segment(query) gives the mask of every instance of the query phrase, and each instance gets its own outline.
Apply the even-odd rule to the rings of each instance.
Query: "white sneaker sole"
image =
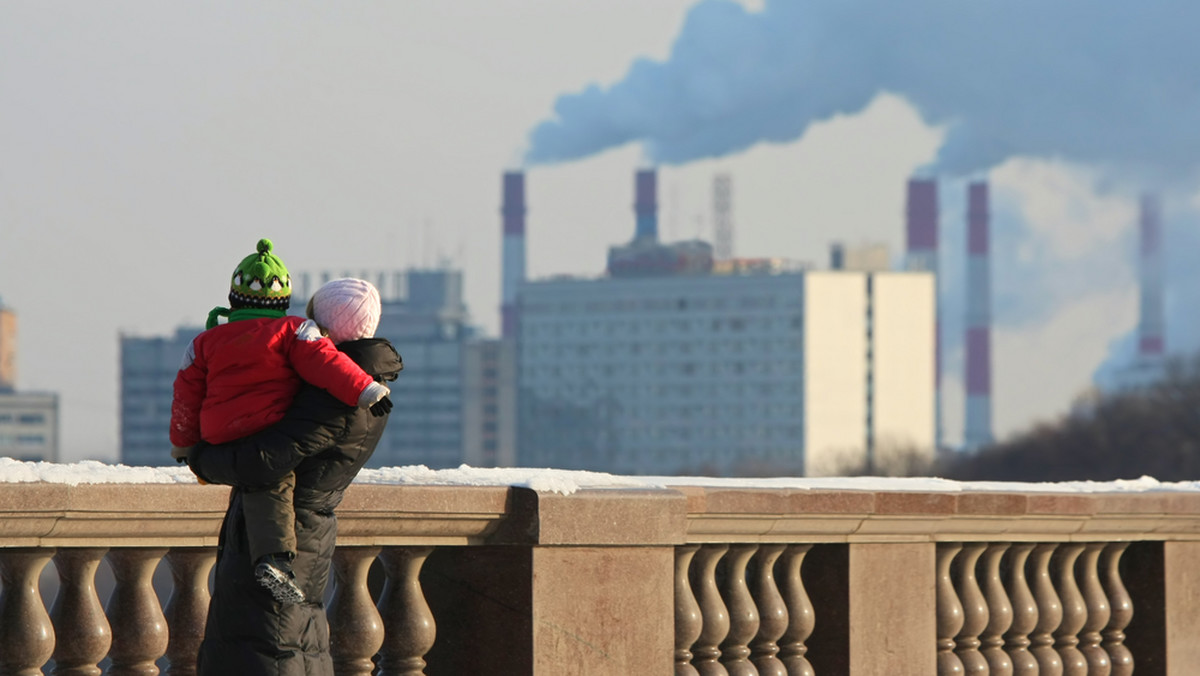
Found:
[[[267,589],[278,602],[286,604],[293,604],[302,603],[305,599],[303,592],[296,586],[294,582],[277,569],[270,566],[263,566],[256,570],[256,578],[260,585]]]

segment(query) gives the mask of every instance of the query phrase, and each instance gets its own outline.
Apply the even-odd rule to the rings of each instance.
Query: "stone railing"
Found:
[[[332,650],[338,674],[680,674],[886,676],[954,674],[1104,676],[1200,674],[1200,492],[1107,493],[943,492],[676,487],[668,489],[595,489],[562,495],[519,488],[355,485],[339,510],[340,534],[329,603]],[[115,674],[194,673],[226,489],[191,485],[64,485],[0,484],[0,674]]]

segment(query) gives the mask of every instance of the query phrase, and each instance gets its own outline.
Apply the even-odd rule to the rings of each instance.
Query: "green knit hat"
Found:
[[[271,253],[273,245],[270,239],[262,238],[257,243],[257,253],[244,258],[233,273],[228,299],[232,308],[256,308],[280,310],[286,311],[290,304],[291,289],[290,278],[286,267],[280,258]]]

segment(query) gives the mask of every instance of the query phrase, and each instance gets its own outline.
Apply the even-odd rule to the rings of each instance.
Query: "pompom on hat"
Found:
[[[286,267],[280,258],[272,253],[273,243],[264,237],[257,242],[257,253],[245,257],[233,272],[229,294],[229,301],[232,308],[256,308],[286,311],[290,305],[291,289],[290,277]]]
[[[349,341],[374,337],[381,313],[381,303],[378,291],[369,281],[353,278],[341,278],[324,283],[313,295],[308,302],[307,315],[326,331],[333,343],[338,344]]]

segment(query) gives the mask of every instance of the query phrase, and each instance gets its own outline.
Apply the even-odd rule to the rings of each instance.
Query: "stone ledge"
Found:
[[[696,542],[1113,541],[1135,540],[1200,541],[1200,492],[1095,493],[931,492],[680,487],[669,489],[637,488],[587,489],[564,495],[503,486],[445,486],[354,484],[339,509],[339,542],[345,545],[432,545],[663,546]],[[0,547],[107,546],[210,546],[215,543],[228,498],[228,488],[187,484],[80,484],[26,483],[0,486]]]

